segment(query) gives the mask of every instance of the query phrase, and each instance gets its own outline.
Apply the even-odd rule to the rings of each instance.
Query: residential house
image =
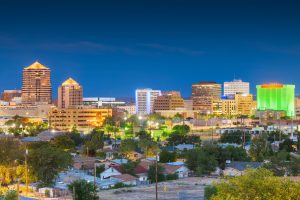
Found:
[[[79,156],[74,157],[73,162],[73,168],[78,170],[83,169],[94,169],[94,164],[95,166],[96,159],[92,157],[87,157],[79,155]]]
[[[120,166],[114,165],[112,165],[100,174],[100,178],[101,180],[106,179],[112,177],[110,176],[120,175],[122,174],[120,168]]]
[[[175,145],[176,150],[183,151],[190,150],[195,148],[195,145],[191,144],[180,144],[176,146]]]
[[[227,164],[226,165],[225,170],[223,170],[223,175],[226,176],[240,176],[244,174],[246,169],[250,168],[255,169],[256,169],[262,166],[264,164],[261,162],[248,162],[230,161],[226,161]]]
[[[129,153],[128,152],[127,157],[130,161],[131,160],[135,161],[140,159],[143,158],[143,154],[139,152],[135,151],[133,151]]]
[[[161,165],[164,169],[164,175],[172,175],[177,173],[178,174],[178,178],[183,178],[188,177],[189,171],[189,169],[184,165],[172,165],[165,163]]]
[[[131,186],[136,186],[138,182],[139,179],[138,178],[133,176],[129,174],[122,174],[120,175],[115,175],[110,177],[111,180],[115,180],[120,182],[124,184],[124,185]]]

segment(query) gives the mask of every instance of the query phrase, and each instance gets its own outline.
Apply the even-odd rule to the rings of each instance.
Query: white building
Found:
[[[249,94],[250,89],[250,85],[249,82],[244,82],[241,80],[234,80],[231,82],[224,82],[224,96],[228,96],[237,94],[238,93],[245,94]]]
[[[142,115],[146,115],[151,113],[153,111],[153,107],[154,101],[157,97],[161,95],[161,91],[160,90],[144,89],[137,89],[136,92],[135,96],[136,104],[136,114]]]
[[[123,101],[117,101],[116,98],[106,97],[87,97],[83,98],[83,105],[88,106],[96,107],[97,108],[106,107],[110,107],[125,106],[126,103]]]
[[[123,106],[117,106],[117,108],[125,110],[129,115],[137,114],[136,113],[136,106],[134,105],[125,105]]]

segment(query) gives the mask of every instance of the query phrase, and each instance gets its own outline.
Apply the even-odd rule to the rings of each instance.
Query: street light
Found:
[[[22,162],[25,164],[25,172],[26,186],[26,197],[28,194],[28,184],[29,186],[28,182],[29,184],[28,177],[28,158],[27,160],[28,153],[28,149],[26,149],[25,152],[25,159],[24,161],[19,159],[16,159],[15,162],[21,161]]]

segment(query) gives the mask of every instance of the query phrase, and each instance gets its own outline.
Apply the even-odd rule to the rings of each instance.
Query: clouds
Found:
[[[20,50],[27,49],[47,51],[63,53],[102,54],[114,54],[137,55],[147,55],[151,56],[156,55],[162,55],[167,54],[176,55],[195,56],[199,56],[203,54],[203,51],[193,49],[185,47],[168,45],[159,43],[127,43],[126,45],[122,44],[109,44],[98,42],[85,40],[81,41],[64,42],[42,41],[36,41],[28,43],[29,42],[19,40],[15,38],[3,36],[0,35],[0,49],[12,49]]]

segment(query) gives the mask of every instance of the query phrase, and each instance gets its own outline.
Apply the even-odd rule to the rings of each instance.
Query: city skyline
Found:
[[[211,80],[220,83],[238,78],[251,83],[251,94],[255,91],[255,85],[272,82],[300,85],[297,75],[299,71],[299,23],[300,15],[297,10],[297,4],[262,1],[224,2],[175,1],[166,1],[162,3],[142,1],[132,1],[93,2],[82,5],[65,1],[59,4],[55,1],[43,2],[42,8],[36,9],[40,4],[34,1],[18,2],[11,1],[5,2],[1,7],[0,21],[3,29],[0,33],[0,57],[1,63],[0,90],[21,88],[21,80],[6,78],[16,76],[21,78],[21,69],[36,60],[41,62],[52,69],[53,88],[57,88],[67,77],[72,77],[84,86],[86,96],[104,96],[133,97],[136,88],[150,88],[163,90],[177,90],[182,92],[182,96],[187,97],[191,95],[191,84],[200,81]],[[300,92],[296,86],[296,93]],[[42,16],[37,18],[36,14]]]

